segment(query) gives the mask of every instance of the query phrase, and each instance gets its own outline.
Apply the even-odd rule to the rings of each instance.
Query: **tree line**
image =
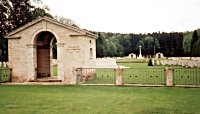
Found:
[[[164,54],[164,56],[169,57],[179,57],[183,56],[192,57],[200,56],[198,49],[200,49],[200,30],[196,30],[193,32],[173,32],[169,33],[163,32],[157,32],[145,34],[135,34],[131,33],[129,34],[113,33],[107,32],[109,33],[103,32],[94,32],[93,30],[93,33],[98,35],[99,36],[96,42],[97,50],[97,57],[121,57],[126,56],[131,53],[135,53],[135,54],[139,55],[139,45],[143,46],[142,47],[142,54],[145,56],[149,56],[153,57],[156,53],[160,52]]]
[[[39,17],[43,16],[47,16],[51,18],[54,18],[50,15],[52,14],[47,13],[48,7],[42,4],[42,1],[38,0],[33,0],[35,3],[43,5],[43,7],[36,7],[32,5],[30,0],[1,0],[0,3],[0,61],[8,61],[8,43],[7,39],[4,38],[4,34],[5,35],[11,31],[18,28]]]

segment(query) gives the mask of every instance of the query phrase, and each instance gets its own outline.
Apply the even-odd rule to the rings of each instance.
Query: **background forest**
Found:
[[[126,56],[131,53],[139,54],[138,47],[140,44],[142,47],[142,53],[144,56],[151,55],[153,56],[156,53],[160,52],[164,54],[165,56],[170,57],[175,57],[188,56],[186,57],[195,56],[199,56],[198,47],[199,47],[199,43],[200,29],[189,32],[173,32],[169,33],[161,32],[157,32],[145,34],[137,34],[129,33],[131,34],[112,33],[98,32],[94,32],[92,33],[98,34],[99,38],[97,40],[97,57],[111,57],[122,56],[120,57]]]

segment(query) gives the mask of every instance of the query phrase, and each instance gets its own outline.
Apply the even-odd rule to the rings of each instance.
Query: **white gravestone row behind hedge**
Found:
[[[185,67],[200,67],[200,60],[163,60],[161,61],[162,65],[179,65]]]

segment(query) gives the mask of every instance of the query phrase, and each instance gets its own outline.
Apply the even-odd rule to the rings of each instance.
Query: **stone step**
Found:
[[[61,82],[63,81],[58,79],[52,78],[41,78],[34,80],[30,80],[30,82]]]
[[[30,82],[63,82],[60,80],[30,80]]]

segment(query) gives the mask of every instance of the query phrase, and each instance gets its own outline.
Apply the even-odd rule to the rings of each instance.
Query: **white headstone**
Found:
[[[154,67],[154,60],[152,58],[152,64]]]
[[[161,65],[160,64],[159,60],[155,61],[157,62],[157,65]]]
[[[155,59],[154,61],[154,65],[156,66],[157,65],[157,61]]]
[[[6,62],[3,62],[3,67],[6,67]]]

